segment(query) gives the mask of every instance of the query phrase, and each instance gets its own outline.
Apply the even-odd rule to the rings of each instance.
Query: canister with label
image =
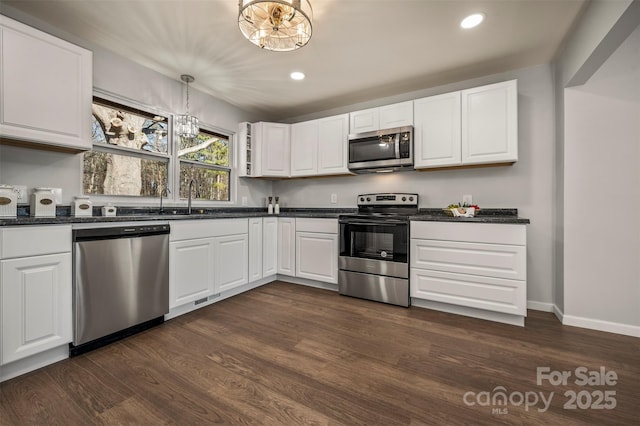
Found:
[[[111,205],[106,205],[108,206],[103,206],[101,210],[102,212],[102,216],[111,217],[115,217],[117,213],[117,211],[116,207]]]
[[[30,216],[35,217],[56,217],[56,206],[55,195],[52,188],[35,188],[31,195],[30,204]]]
[[[92,203],[88,196],[75,196],[71,204],[71,212],[72,216],[77,217],[92,217]]]
[[[0,185],[0,218],[16,218],[17,214],[17,196],[12,185]]]

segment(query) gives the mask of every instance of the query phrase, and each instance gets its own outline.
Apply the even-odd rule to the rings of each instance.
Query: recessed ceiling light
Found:
[[[481,13],[477,13],[468,16],[461,21],[460,26],[464,29],[468,29],[473,28],[479,25],[484,20],[485,16],[485,15]]]
[[[296,80],[302,80],[305,78],[305,74],[302,72],[295,71],[290,74],[291,79]]]

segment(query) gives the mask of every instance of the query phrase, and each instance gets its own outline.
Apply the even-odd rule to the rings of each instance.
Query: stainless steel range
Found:
[[[340,232],[340,244],[338,285],[340,294],[407,307],[410,303],[409,292],[409,216],[418,213],[418,194],[398,193],[360,194],[357,199],[358,214],[339,216]]]

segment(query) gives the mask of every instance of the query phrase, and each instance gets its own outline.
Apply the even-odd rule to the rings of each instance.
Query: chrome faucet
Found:
[[[166,198],[172,192],[165,186],[160,192],[160,202],[159,213],[162,214],[164,213],[163,204],[163,194]]]
[[[196,189],[196,198],[199,197],[199,186],[195,179],[191,179],[189,183],[188,194],[188,207],[187,214],[190,215],[191,213],[192,207],[191,209],[192,201],[192,194],[193,186],[195,183]]]

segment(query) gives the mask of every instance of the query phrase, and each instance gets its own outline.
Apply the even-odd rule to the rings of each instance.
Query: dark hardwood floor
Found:
[[[366,425],[559,424],[630,425],[640,423],[640,339],[562,326],[552,314],[530,311],[524,328],[500,324],[417,308],[402,308],[341,296],[334,292],[279,282],[275,282],[172,320],[160,326],[98,350],[53,365],[0,384],[0,425],[56,424],[69,425],[112,424],[248,424],[273,425],[324,424]],[[616,385],[578,385],[581,366],[598,372],[601,366],[617,375]],[[571,372],[566,384],[536,383],[538,367]],[[551,401],[547,410],[541,396]],[[502,406],[501,392],[509,398]],[[614,405],[613,409],[588,408]],[[530,400],[528,408],[521,399]]]

